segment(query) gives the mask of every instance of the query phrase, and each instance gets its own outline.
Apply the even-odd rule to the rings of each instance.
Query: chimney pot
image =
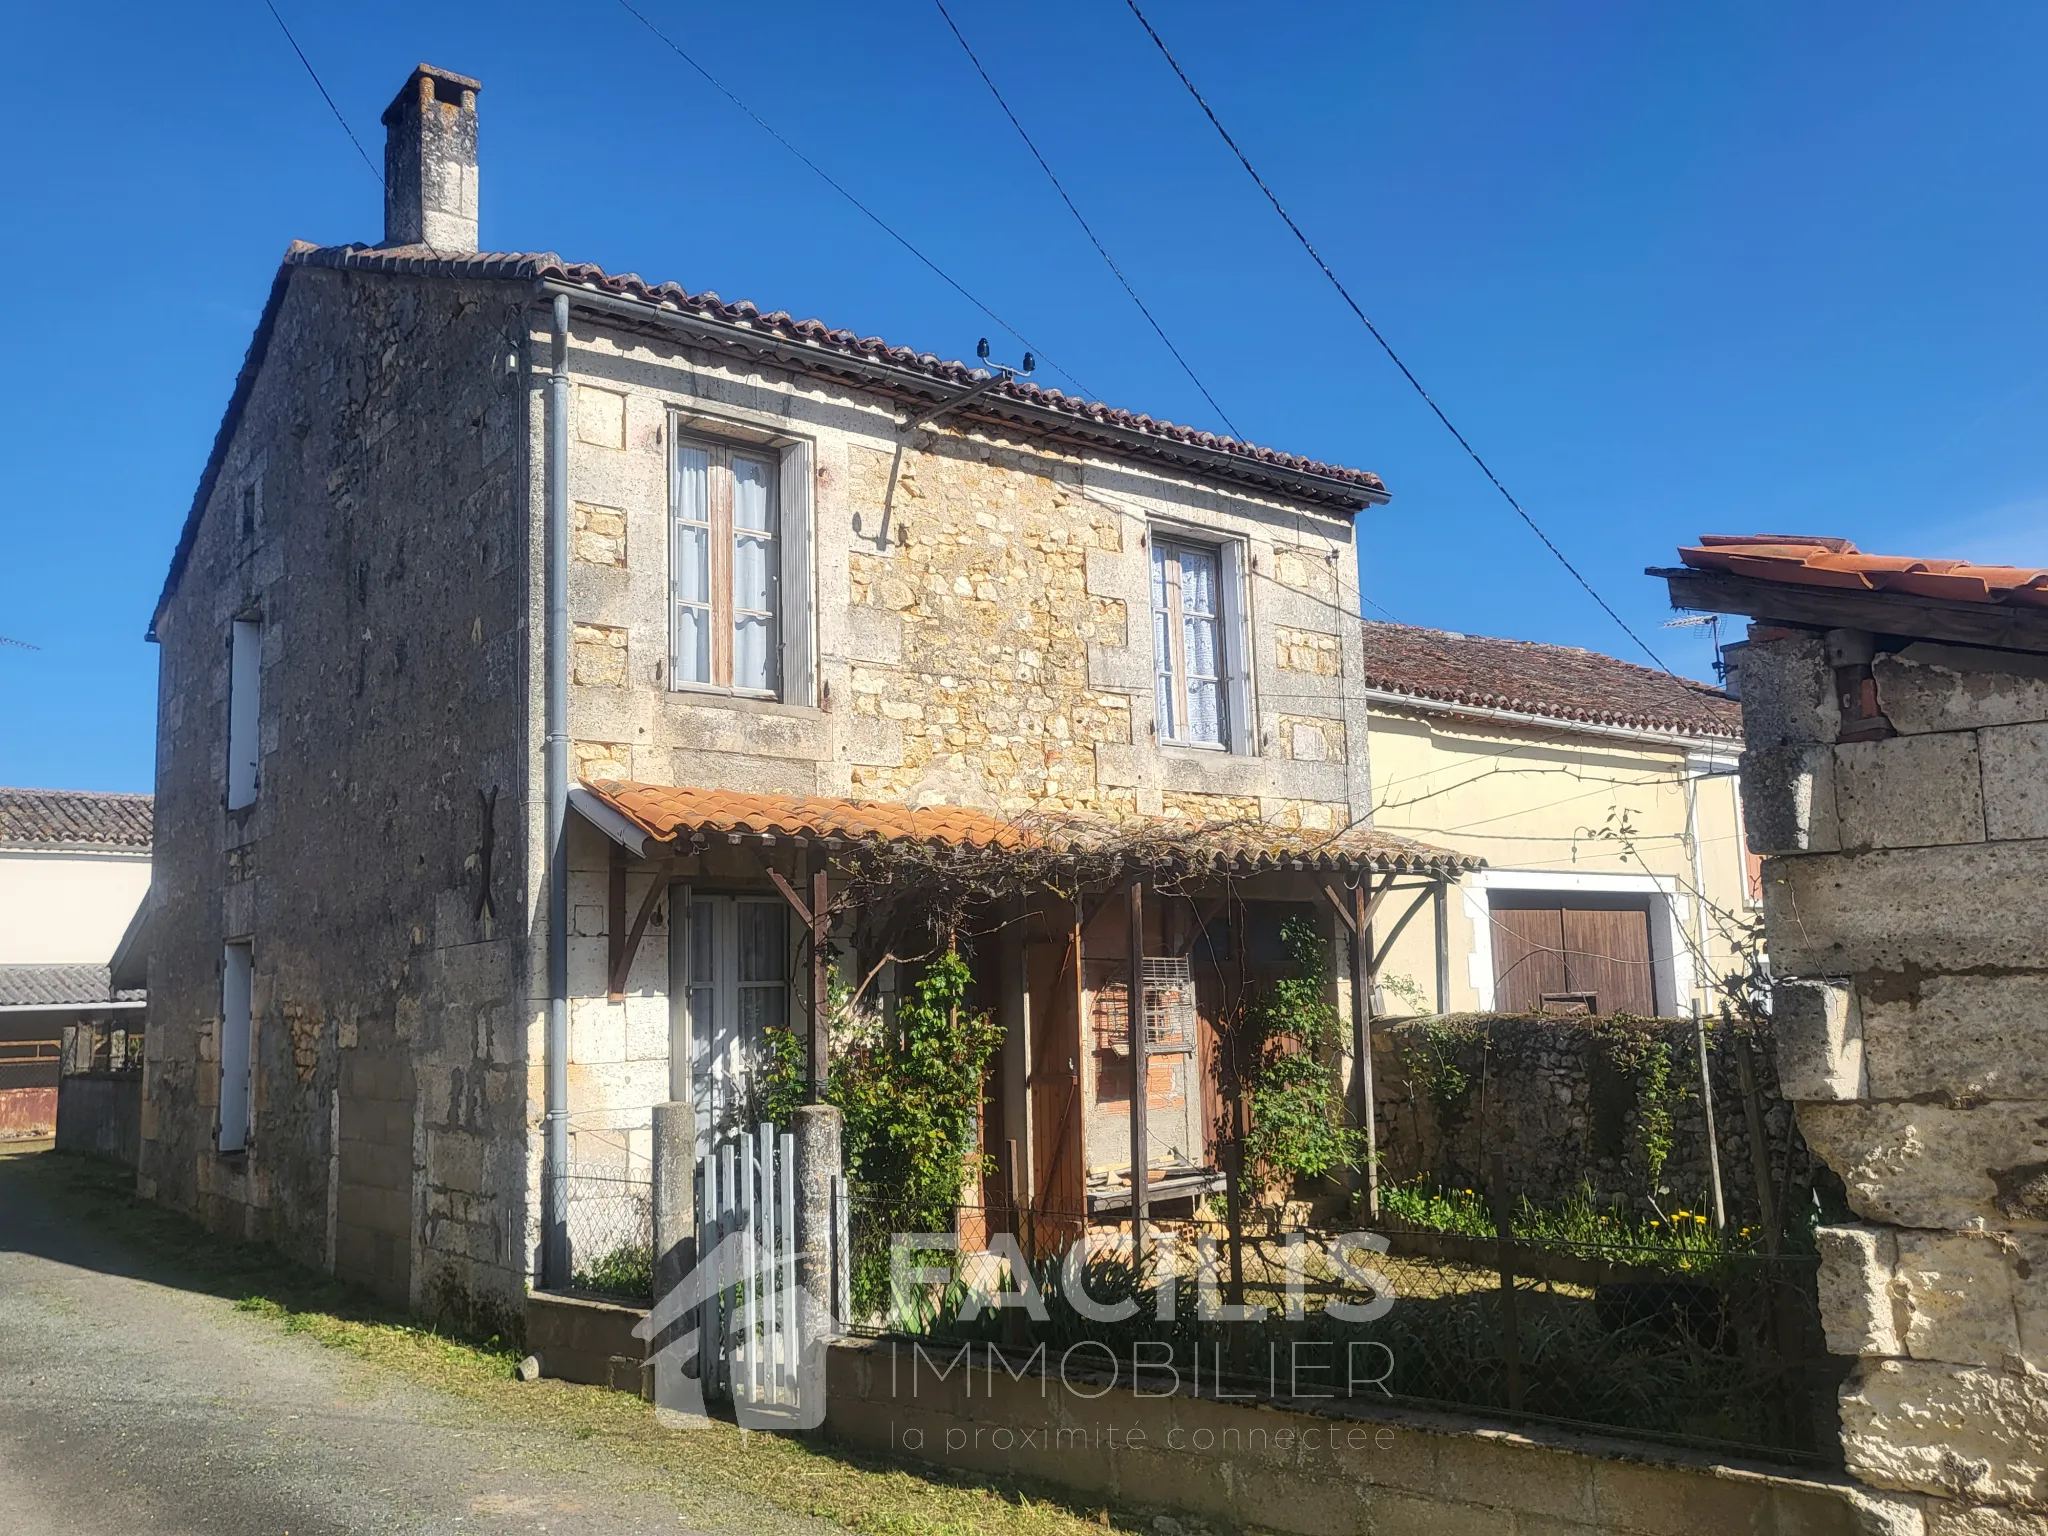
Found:
[[[476,95],[481,82],[422,63],[416,67],[381,118],[386,130],[384,247],[424,245],[437,251],[470,253],[478,249],[478,169]]]

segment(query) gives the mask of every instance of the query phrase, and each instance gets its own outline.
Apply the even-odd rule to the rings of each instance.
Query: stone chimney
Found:
[[[472,252],[478,249],[477,81],[422,63],[416,67],[381,119],[386,130],[384,247],[423,245],[446,252]]]

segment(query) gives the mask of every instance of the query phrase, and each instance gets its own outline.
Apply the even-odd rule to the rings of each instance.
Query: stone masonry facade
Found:
[[[1757,626],[1739,664],[1748,742],[1743,777],[1751,845],[1762,853],[1782,1083],[1808,1142],[1844,1180],[1858,1223],[1823,1230],[1822,1304],[1832,1350],[1857,1359],[1841,1398],[1847,1469],[1896,1498],[1894,1530],[1952,1536],[2048,1533],[2048,941],[2039,906],[2048,852],[2048,657],[1919,641],[1886,651],[1865,635]],[[1842,690],[1868,683],[1881,721],[1843,741]]]

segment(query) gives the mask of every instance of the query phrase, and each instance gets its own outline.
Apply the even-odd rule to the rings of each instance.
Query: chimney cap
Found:
[[[422,62],[417,64],[379,120],[387,129],[395,122],[408,100],[415,95],[419,81],[423,78],[433,81],[436,99],[449,105],[460,106],[462,93],[480,91],[482,87],[479,80]]]

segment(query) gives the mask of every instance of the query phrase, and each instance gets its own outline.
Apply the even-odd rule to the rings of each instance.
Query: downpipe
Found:
[[[569,879],[567,837],[569,737],[568,726],[569,627],[566,588],[569,547],[568,427],[570,404],[568,362],[569,304],[567,295],[556,294],[552,304],[551,369],[547,394],[544,539],[545,551],[544,772],[548,861],[548,989],[544,1055],[544,1200],[542,1281],[551,1288],[566,1285],[571,1277],[568,1232],[568,1061],[569,1035],[568,962]]]

